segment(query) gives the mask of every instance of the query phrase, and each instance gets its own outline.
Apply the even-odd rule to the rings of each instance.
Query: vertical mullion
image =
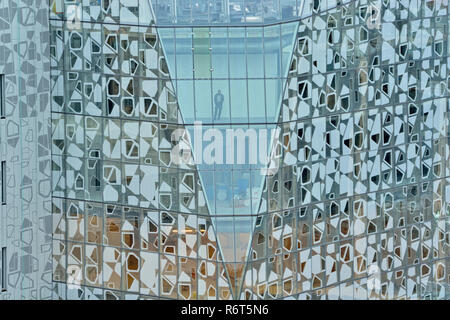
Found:
[[[1,161],[1,185],[2,191],[1,189],[2,194],[1,195],[1,199],[2,205],[6,205],[6,161]]]
[[[6,283],[7,264],[6,262],[7,258],[7,254],[6,247],[2,247],[1,257],[2,259],[2,265],[1,284],[1,291],[3,292],[7,290],[6,288],[7,282]]]
[[[0,76],[0,117],[1,119],[5,119],[5,76],[6,75],[2,74]]]

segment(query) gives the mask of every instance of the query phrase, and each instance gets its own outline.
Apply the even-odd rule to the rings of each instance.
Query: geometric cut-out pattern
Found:
[[[281,107],[276,124],[280,133],[273,141],[273,158],[281,165],[273,174],[265,177],[257,210],[247,215],[252,222],[251,241],[242,261],[224,263],[225,243],[221,242],[206,200],[207,186],[202,185],[198,168],[193,164],[176,164],[172,158],[172,135],[185,127],[176,94],[149,1],[125,2],[112,1],[81,7],[82,21],[74,24],[65,14],[68,9],[62,1],[56,0],[50,4],[51,123],[53,290],[55,297],[65,299],[449,299],[449,269],[450,163],[449,126],[448,3],[444,1],[335,1],[305,0],[302,7],[308,14],[300,18],[287,76],[284,80]],[[187,136],[183,134],[180,139],[188,145]]]

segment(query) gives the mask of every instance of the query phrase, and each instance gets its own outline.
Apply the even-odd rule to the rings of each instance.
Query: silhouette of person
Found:
[[[224,100],[224,95],[222,94],[220,88],[216,94],[215,93],[214,100],[215,107],[214,114],[214,120],[220,120],[222,108]]]

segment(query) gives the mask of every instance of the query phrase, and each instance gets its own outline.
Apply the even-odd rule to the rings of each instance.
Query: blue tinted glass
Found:
[[[193,28],[194,67],[194,77],[198,79],[210,78],[211,74],[210,42],[209,28]]]
[[[261,123],[266,121],[266,116],[265,95],[261,94],[265,89],[265,84],[264,79],[248,79],[248,96],[249,118],[249,122]]]
[[[232,23],[240,23],[244,22],[245,17],[245,13],[244,0],[230,0],[229,3],[229,21]]]
[[[278,117],[281,100],[281,89],[282,91],[281,84],[282,80],[276,79],[266,79],[265,83],[266,89],[266,99],[267,121],[270,122],[276,122]]]
[[[281,77],[281,65],[280,36],[280,25],[274,25],[276,26],[264,27],[264,40],[265,62],[265,77]]]
[[[212,75],[213,78],[228,78],[228,70],[229,66],[228,53],[228,28],[211,28],[211,61],[213,70]]]
[[[216,168],[215,175],[215,179],[216,211],[216,215],[222,215],[233,214],[233,203],[232,180],[232,176],[228,170],[217,170]]]
[[[158,24],[171,24],[176,21],[175,20],[173,16],[174,16],[174,9],[172,5],[173,2],[169,1],[161,0],[152,0],[152,5],[155,16]]]
[[[174,10],[176,13],[174,18],[174,22],[184,24],[188,24],[192,22],[192,0],[176,0],[176,11]],[[165,1],[166,3],[170,1]]]
[[[263,196],[263,191],[265,179],[264,171],[262,171],[258,169],[254,170],[250,170],[251,177],[251,195],[250,193],[251,201],[251,214],[255,214],[259,213],[259,209],[261,201],[260,200]]]
[[[230,82],[231,111],[231,118],[233,123],[244,123],[248,122],[247,94],[247,85],[246,80],[241,80],[232,79]]]
[[[176,56],[177,78],[180,79],[193,78],[193,65],[192,42],[192,28],[175,28],[176,38]]]
[[[230,78],[246,78],[246,67],[245,44],[245,28],[229,28],[229,52],[230,74]]]
[[[229,80],[212,80],[212,85],[213,117],[213,123],[230,123],[230,99]]]
[[[211,123],[212,119],[212,109],[211,86],[211,80],[195,80],[195,104],[196,120],[205,123]]]
[[[251,214],[251,176],[249,170],[237,170],[233,172],[233,183],[232,190],[233,188],[234,211],[234,215]]]
[[[194,80],[177,80],[176,82],[177,88],[176,88],[179,106],[181,110],[181,113],[185,123],[193,123],[195,119],[194,110],[195,112],[194,103]]]
[[[263,28],[257,27],[246,28],[247,38],[247,58],[248,78],[264,78],[264,58],[263,35]]]
[[[235,226],[233,217],[217,217],[215,219],[216,231],[221,251],[223,255],[224,262],[235,262],[235,254],[234,245],[235,247],[234,238],[234,226]]]
[[[264,22],[266,23],[275,22],[280,20],[280,13],[281,15],[280,9],[279,0],[267,0],[269,1],[264,1]]]
[[[204,191],[210,212],[211,216],[216,214],[216,191],[215,182],[214,171],[212,170],[200,170],[199,172],[199,176],[201,180]]]
[[[170,1],[164,0],[152,0],[152,5],[157,18],[157,23],[161,25],[184,25],[189,24],[198,26],[217,23],[233,25],[248,25],[291,20],[301,15],[304,0],[174,0]],[[309,0],[307,3],[306,14],[312,12],[313,2]],[[320,4],[324,9],[327,5],[327,1],[322,1]],[[332,1],[328,6],[335,5]]]

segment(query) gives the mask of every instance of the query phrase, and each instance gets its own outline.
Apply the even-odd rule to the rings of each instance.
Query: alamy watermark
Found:
[[[80,266],[76,265],[69,265],[67,268],[67,285],[68,289],[77,289],[81,288],[82,281],[83,279],[82,270]]]
[[[378,31],[381,27],[381,12],[380,7],[372,4],[371,3],[368,7],[368,17],[366,21],[367,27],[370,29],[378,29]]]
[[[67,20],[66,25],[67,29],[72,30],[81,30],[81,26],[82,8],[80,5],[68,5],[66,11],[66,16]]]
[[[278,171],[280,158],[280,144],[279,140],[280,132],[280,128],[269,129],[265,128],[224,128],[220,129],[216,128],[212,128],[204,129],[202,122],[194,122],[192,139],[190,132],[184,128],[175,129],[172,134],[171,139],[174,146],[171,151],[172,161],[178,165],[182,164],[193,165],[219,165],[224,164],[231,165],[238,164],[256,165],[263,168],[261,170],[263,175],[273,175]]]

